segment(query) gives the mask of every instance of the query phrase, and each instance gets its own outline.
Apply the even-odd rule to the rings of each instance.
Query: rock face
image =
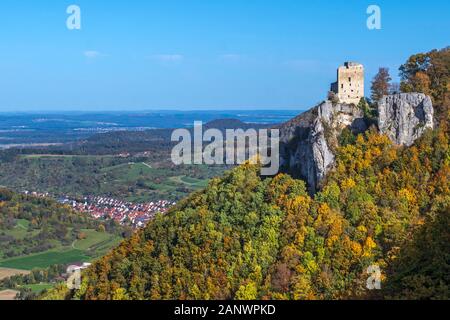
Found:
[[[382,98],[378,105],[378,109],[379,115],[378,124],[380,132],[387,135],[395,144],[409,146],[424,133],[426,129],[433,128],[433,116],[434,112],[431,98],[422,93],[405,93],[386,96]]]
[[[284,124],[280,128],[280,163],[283,171],[289,173],[295,177],[304,179],[307,183],[311,193],[315,192],[319,184],[333,166],[335,162],[335,149],[338,143],[338,138],[343,129],[347,127],[356,133],[365,131],[367,129],[363,118],[364,116],[362,111],[353,105],[339,104],[332,104],[329,100],[308,111]]]
[[[335,161],[335,151],[338,146],[338,138],[344,128],[349,128],[353,133],[357,134],[367,130],[363,111],[353,105],[341,104],[334,104],[328,100],[280,126],[280,157],[281,171],[305,180],[311,193],[317,191],[319,184],[334,165]],[[422,135],[427,128],[433,128],[433,108],[431,98],[423,94],[417,93],[386,95],[379,103],[379,117],[378,121],[380,132],[387,135],[395,144],[410,146]]]

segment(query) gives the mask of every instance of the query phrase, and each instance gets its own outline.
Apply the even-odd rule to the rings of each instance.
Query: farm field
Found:
[[[24,275],[29,274],[29,271],[25,270],[14,269],[6,268],[1,268],[0,266],[0,280],[16,275]]]
[[[86,235],[86,239],[77,240],[72,244],[72,248],[76,250],[84,250],[95,251],[99,256],[106,247],[106,250],[118,244],[122,241],[121,237],[111,235],[111,234],[100,232],[90,229],[82,229],[81,231]]]
[[[183,184],[194,189],[199,189],[204,188],[208,185],[208,181],[209,180],[192,178],[187,176],[174,176],[176,177],[171,177],[170,180],[171,180],[178,184]]]
[[[82,250],[78,250],[72,249],[73,250],[61,251],[50,251],[42,253],[26,256],[9,259],[0,261],[0,267],[20,269],[27,270],[32,270],[36,268],[46,268],[52,265],[59,264],[64,264],[74,262],[79,262],[88,261],[92,259],[92,258],[86,255]]]
[[[27,159],[69,159],[71,160],[76,158],[89,159],[113,158],[116,156],[112,155],[100,155],[102,156],[96,155],[68,155],[48,154],[30,154],[26,155],[22,155],[18,158]]]
[[[105,253],[113,247],[117,245],[122,241],[121,237],[107,233],[101,232],[91,229],[81,229],[80,231],[84,234],[85,238],[76,240],[69,246],[63,246],[58,243],[56,248],[35,254],[26,255],[10,258],[6,258],[0,259],[0,279],[12,275],[22,272],[23,273],[38,268],[46,268],[55,264],[65,264],[75,262],[85,262],[90,261]],[[20,234],[21,237],[25,235]]]
[[[54,285],[55,284],[45,283],[39,283],[41,284],[36,284],[24,285],[19,288],[26,288],[31,289],[32,292],[39,293],[43,291],[44,290],[51,289]]]
[[[15,298],[18,293],[18,291],[14,290],[2,290],[4,291],[0,291],[0,301],[15,300]]]

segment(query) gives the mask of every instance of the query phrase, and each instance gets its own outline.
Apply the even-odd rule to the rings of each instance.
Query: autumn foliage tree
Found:
[[[371,98],[373,102],[377,102],[384,96],[389,94],[390,92],[390,82],[392,79],[389,73],[389,69],[387,68],[379,68],[378,72],[374,78],[371,85]]]
[[[416,54],[410,57],[407,62],[400,67],[400,75],[402,80],[401,85],[402,92],[421,92],[431,96],[436,109],[437,117],[441,122],[449,121],[450,111],[450,47],[440,50],[434,50],[430,52]]]

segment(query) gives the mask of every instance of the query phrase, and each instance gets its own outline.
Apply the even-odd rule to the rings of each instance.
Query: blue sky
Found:
[[[366,66],[366,78],[371,79],[381,65],[388,67],[396,78],[398,66],[412,54],[450,45],[450,0],[408,1],[392,0],[382,1],[346,0],[324,1],[276,0],[127,0],[70,0],[1,0],[0,8],[0,111],[107,110],[180,109],[306,109],[323,99],[335,75],[337,66],[347,60],[359,61]],[[371,4],[378,4],[382,11],[382,30],[371,31],[366,28],[366,9]],[[66,29],[67,7],[75,3],[81,8],[82,30],[71,30]]]

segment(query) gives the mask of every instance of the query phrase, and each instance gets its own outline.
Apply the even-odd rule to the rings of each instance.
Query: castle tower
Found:
[[[337,73],[337,81],[331,85],[331,91],[335,93],[338,98],[340,103],[353,104],[357,105],[362,97],[364,97],[364,65],[354,62],[346,62],[344,65],[339,67]]]

